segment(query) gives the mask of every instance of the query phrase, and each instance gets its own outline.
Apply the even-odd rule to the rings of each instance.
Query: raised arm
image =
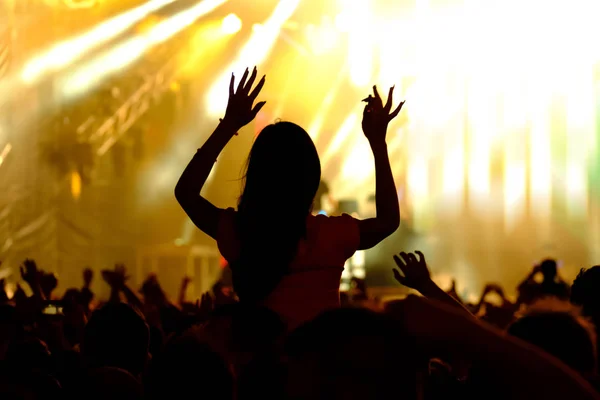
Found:
[[[403,101],[391,114],[393,86],[390,90],[385,107],[374,85],[374,97],[370,95],[366,100],[367,104],[364,109],[362,125],[363,131],[369,142],[374,156],[376,180],[376,217],[359,221],[360,245],[361,250],[372,248],[390,235],[397,229],[400,223],[400,213],[398,197],[388,155],[386,140],[387,127],[390,121],[397,116],[403,105]]]
[[[410,296],[405,300],[388,303],[386,311],[401,322],[405,331],[413,337],[421,349],[434,351],[449,350],[478,363],[479,368],[484,368],[490,379],[495,379],[505,390],[509,390],[511,399],[523,399],[540,398],[599,399],[600,397],[586,380],[554,357],[518,339],[509,336],[451,307],[414,296]]]
[[[472,315],[463,305],[443,290],[431,279],[429,270],[424,255],[419,251],[415,251],[419,258],[415,254],[402,252],[398,255],[394,255],[394,260],[399,269],[393,269],[394,277],[400,284],[418,291],[421,294],[426,297],[440,302],[471,315]]]
[[[248,79],[249,72],[247,68],[238,86],[234,92],[234,75],[232,74],[229,89],[229,99],[225,115],[218,126],[202,147],[196,153],[184,171],[175,188],[175,197],[183,209],[198,228],[211,237],[216,239],[219,218],[222,210],[200,195],[202,189],[217,158],[231,138],[236,135],[238,130],[252,121],[266,102],[259,102],[253,107],[254,102],[265,82],[265,76],[261,79],[256,87],[251,91],[252,86],[257,76],[256,66]]]

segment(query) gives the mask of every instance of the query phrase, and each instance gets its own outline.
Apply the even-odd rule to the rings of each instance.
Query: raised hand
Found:
[[[403,285],[416,290],[420,291],[431,283],[430,273],[423,255],[419,250],[414,253],[416,253],[419,257],[412,253],[401,252],[400,254],[393,257],[399,269],[393,269],[394,276],[397,281]]]
[[[20,269],[22,279],[30,285],[38,285],[40,280],[41,274],[39,270],[35,261],[28,259],[26,259]]]
[[[204,317],[208,317],[214,309],[214,301],[210,293],[207,292],[202,295],[201,299],[196,301],[196,309],[198,314]]]
[[[93,277],[93,270],[88,267],[83,271],[83,275],[84,287],[89,287],[91,284]]]
[[[126,270],[124,264],[116,264],[114,270],[102,270],[102,276],[106,283],[113,288],[117,289],[121,289],[129,278],[126,274]]]
[[[115,266],[115,277],[117,280],[117,284],[120,286],[124,286],[129,277],[126,273],[126,268],[124,264],[118,264],[116,265]]]
[[[251,90],[257,76],[257,70],[255,66],[248,80],[249,70],[246,69],[235,91],[234,89],[235,77],[232,73],[229,88],[229,98],[223,122],[230,125],[236,130],[241,128],[251,122],[266,103],[265,101],[260,102],[253,106],[253,105],[265,82],[265,76],[263,76],[254,89]]]
[[[365,135],[370,142],[378,142],[385,141],[387,127],[390,121],[396,117],[402,108],[405,102],[401,102],[392,112],[393,93],[394,87],[390,87],[388,98],[386,104],[384,105],[375,85],[373,87],[374,96],[370,95],[366,99],[362,100],[367,103],[363,113],[362,128]]]

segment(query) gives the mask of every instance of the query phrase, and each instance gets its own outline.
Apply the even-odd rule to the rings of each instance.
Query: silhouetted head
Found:
[[[241,300],[255,302],[263,300],[275,287],[287,270],[296,253],[299,240],[306,234],[306,220],[311,211],[313,202],[319,185],[321,174],[320,162],[316,148],[307,132],[297,125],[289,122],[279,122],[266,127],[260,132],[251,149],[247,165],[244,186],[238,205],[238,231],[240,242],[240,257],[232,266],[234,287]]]
[[[412,352],[413,348],[395,322],[386,315],[362,308],[342,308],[325,312],[288,335],[285,345],[285,351],[288,361],[287,386],[288,398],[317,399],[341,398],[348,399],[385,399],[394,398],[411,399],[416,398],[416,364]],[[405,344],[399,347],[398,343]]]
[[[64,398],[64,393],[59,382],[52,376],[44,372],[34,370],[26,371],[5,366],[0,372],[0,398],[5,399],[57,399]]]
[[[193,332],[188,332],[176,338],[166,345],[164,351],[152,361],[147,383],[147,393],[150,399],[184,398],[193,393],[201,393],[201,398],[220,400],[231,400],[233,396],[233,379],[226,363],[208,344],[204,343],[195,336]]]
[[[531,305],[520,318],[507,329],[510,334],[538,347],[560,359],[567,365],[585,375],[594,375],[596,368],[596,359],[595,330],[593,325],[582,316],[579,309],[567,302],[551,298],[547,298]]]
[[[95,311],[92,315],[85,329],[82,351],[85,358],[90,367],[94,368],[107,367],[114,367],[124,369],[135,375],[141,373],[148,359],[149,329],[143,316],[136,310],[127,304],[121,303],[114,304],[110,303]]]
[[[35,337],[28,337],[11,344],[7,351],[6,358],[7,363],[14,368],[25,371],[26,370],[34,370],[47,373],[52,372],[52,361],[51,354],[45,342]]]
[[[545,281],[554,281],[557,275],[557,264],[555,260],[551,259],[547,259],[541,262],[540,269]]]
[[[582,307],[584,314],[593,318],[596,322],[600,321],[600,289],[600,266],[595,266],[588,269],[582,269],[574,281],[571,290],[571,302]]]

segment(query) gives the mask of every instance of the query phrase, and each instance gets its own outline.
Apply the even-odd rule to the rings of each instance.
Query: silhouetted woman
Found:
[[[400,220],[398,200],[388,156],[385,138],[388,123],[400,112],[403,102],[391,113],[392,89],[385,107],[375,88],[374,95],[367,98],[362,125],[364,133],[371,145],[375,159],[377,218],[358,220],[346,215],[340,217],[312,216],[311,211],[321,177],[320,161],[314,144],[305,130],[291,122],[280,122],[264,127],[255,141],[249,154],[244,188],[239,200],[238,209],[219,209],[199,194],[219,154],[240,129],[252,121],[266,102],[253,104],[265,82],[264,75],[255,88],[251,90],[257,76],[255,67],[250,77],[247,69],[235,91],[233,74],[230,82],[229,99],[225,115],[214,132],[197,152],[183,173],[175,190],[177,200],[194,223],[204,232],[216,240],[221,253],[232,267],[234,288],[241,302],[264,305],[277,312],[291,329],[330,308],[339,307],[339,284],[345,261],[358,250],[371,248],[396,230]]]

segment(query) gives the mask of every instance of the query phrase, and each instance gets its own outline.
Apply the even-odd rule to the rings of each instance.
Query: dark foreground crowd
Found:
[[[366,98],[361,127],[373,153],[376,179],[376,217],[362,220],[348,215],[333,217],[315,214],[314,205],[321,177],[320,159],[313,141],[304,129],[290,122],[278,122],[264,127],[252,144],[237,208],[220,209],[200,194],[223,148],[257,115],[266,102],[255,102],[266,80],[257,81],[257,69],[245,71],[237,86],[232,74],[227,109],[214,132],[196,152],[177,183],[174,196],[195,225],[214,240],[231,269],[231,285],[221,282],[194,304],[185,302],[185,284],[178,302],[169,302],[155,277],[148,277],[139,291],[129,287],[124,266],[102,272],[102,278],[111,288],[111,297],[104,303],[97,302],[90,288],[92,272],[85,270],[82,288],[68,289],[59,302],[52,300],[57,278],[40,270],[32,260],[24,263],[21,276],[33,293],[28,297],[20,287],[11,299],[0,291],[0,399],[80,398],[85,399],[326,399],[598,399],[596,326],[600,319],[600,267],[583,270],[571,286],[560,280],[554,260],[542,261],[520,285],[518,301],[510,302],[498,285],[487,285],[479,304],[464,304],[452,289],[448,294],[433,282],[423,254],[398,253],[394,273],[397,282],[422,294],[377,305],[370,304],[363,282],[357,282],[355,292],[340,297],[339,288],[344,264],[356,251],[370,249],[395,232],[400,222],[399,202],[386,144],[387,125],[398,115],[405,102],[393,108],[393,87],[385,104],[376,89]]]
[[[34,294],[28,297],[20,284],[11,299],[0,290],[0,399],[88,398],[92,399],[193,398],[220,399],[342,399],[553,398],[560,399],[597,398],[597,343],[594,323],[600,316],[600,265],[583,271],[570,286],[558,278],[554,260],[542,261],[518,288],[518,301],[510,302],[498,285],[487,285],[478,304],[463,303],[454,290],[445,292],[431,280],[425,260],[419,252],[397,255],[396,280],[424,295],[376,305],[368,299],[364,282],[355,282],[354,289],[342,295],[342,307],[326,311],[291,332],[276,313],[265,307],[240,303],[227,278],[216,283],[211,291],[195,302],[186,302],[185,293],[189,280],[183,279],[179,300],[169,301],[155,276],[148,277],[138,291],[129,287],[124,266],[102,272],[102,277],[112,292],[107,301],[98,301],[90,289],[94,273],[85,269],[81,288],[68,289],[60,299],[55,299],[56,277],[39,269],[34,261],[25,261],[21,278]]]

